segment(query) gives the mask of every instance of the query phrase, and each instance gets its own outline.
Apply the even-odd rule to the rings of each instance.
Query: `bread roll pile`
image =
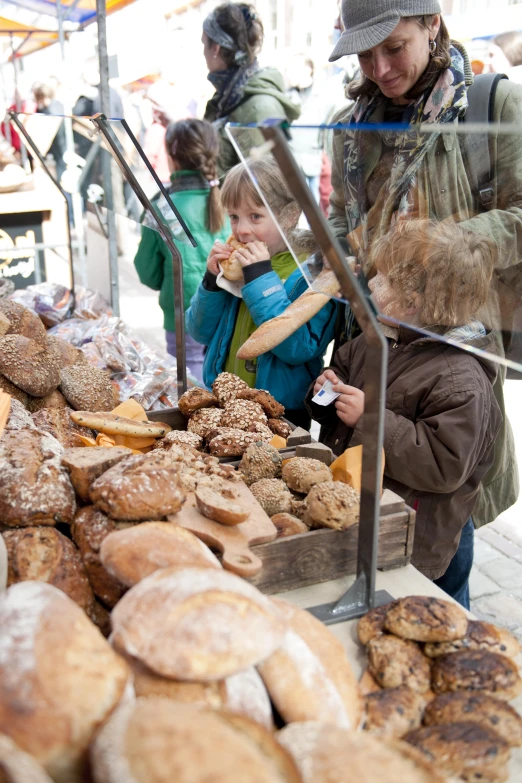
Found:
[[[250,444],[260,441],[269,442],[276,434],[286,439],[290,433],[290,426],[282,419],[285,408],[264,390],[252,389],[239,377],[224,371],[214,380],[212,392],[198,388],[190,389],[181,396],[178,403],[179,409],[187,418],[187,432],[172,432],[159,444],[167,448],[172,444],[188,443],[197,449],[207,448],[210,453],[219,457],[241,457]]]
[[[522,719],[508,703],[522,691],[522,681],[514,658],[521,651],[518,641],[506,630],[481,621],[469,621],[464,611],[455,603],[422,596],[413,596],[392,602],[371,611],[359,620],[358,639],[365,645],[368,658],[368,671],[364,676],[366,693],[362,729],[378,737],[388,739],[403,739],[423,754],[427,760],[435,758],[444,773],[468,781],[496,783],[507,779],[510,747],[522,746]]]

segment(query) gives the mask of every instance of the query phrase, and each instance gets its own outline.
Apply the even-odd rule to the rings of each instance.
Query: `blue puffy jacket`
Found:
[[[256,388],[267,390],[289,410],[302,409],[309,384],[319,376],[323,367],[323,356],[334,335],[336,305],[334,300],[323,307],[315,317],[274,349],[258,357],[257,366]],[[223,371],[226,362],[240,304],[240,299],[223,290],[216,291],[208,290],[201,283],[186,313],[186,326],[188,332],[194,340],[208,346],[203,369],[204,384],[210,388],[217,375]],[[242,287],[242,296],[257,326],[281,314],[286,307],[309,288],[299,268],[290,275],[284,284],[274,270],[261,275]]]

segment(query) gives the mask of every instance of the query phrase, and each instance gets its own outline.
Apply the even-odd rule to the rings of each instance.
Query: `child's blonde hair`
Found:
[[[472,231],[457,223],[449,221],[441,222],[426,220],[401,220],[388,233],[373,242],[368,259],[370,267],[386,275],[403,308],[412,307],[415,292],[423,295],[418,317],[420,325],[452,327],[465,325],[471,321],[487,300],[497,255],[496,246],[487,236]]]
[[[276,162],[270,158],[262,158],[260,159],[248,159],[245,165],[241,163],[236,165],[228,172],[221,190],[221,198],[225,209],[234,209],[248,201],[259,207],[264,206],[260,193],[262,193],[277,220],[291,212],[297,215],[295,222],[296,224],[301,209],[292,194]],[[249,171],[254,177],[258,185],[259,191],[253,183]]]

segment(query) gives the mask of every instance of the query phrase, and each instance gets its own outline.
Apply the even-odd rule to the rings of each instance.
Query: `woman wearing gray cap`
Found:
[[[451,41],[437,0],[342,0],[344,30],[329,60],[336,60],[345,55],[358,54],[362,78],[349,86],[348,95],[356,103],[335,116],[334,123],[376,123],[376,133],[334,131],[330,222],[336,236],[348,242],[350,252],[363,260],[373,240],[385,233],[396,220],[421,217],[465,221],[469,228],[494,238],[499,250],[498,271],[509,273],[521,260],[522,236],[522,136],[490,133],[489,145],[497,180],[490,204],[480,204],[460,134],[434,133],[419,134],[388,130],[382,124],[454,124],[463,118],[468,107],[468,88],[474,81],[467,53],[460,44]],[[484,479],[473,517],[476,527],[490,522],[515,502],[518,494],[518,475],[511,429],[507,418],[495,443],[495,463]],[[473,525],[470,520],[464,529],[457,554],[440,581],[441,586],[464,603],[469,599],[467,584],[473,558]],[[493,106],[493,122],[513,123],[522,128],[522,87],[503,79],[498,85]],[[342,342],[354,334],[354,321],[348,311]],[[502,373],[494,388],[503,411]],[[498,324],[499,302],[494,313],[489,328]]]
[[[209,73],[208,78],[217,91],[207,104],[204,118],[214,124],[220,136],[220,156],[218,162],[219,172],[221,176],[240,161],[223,128],[228,121],[244,124],[259,123],[267,119],[286,119],[291,122],[299,116],[299,110],[285,94],[283,77],[278,70],[271,68],[260,68],[256,56],[261,48],[263,40],[263,25],[253,6],[245,3],[223,3],[208,15],[203,22],[203,52]],[[260,132],[241,132],[240,144],[245,149],[262,143],[263,138]]]

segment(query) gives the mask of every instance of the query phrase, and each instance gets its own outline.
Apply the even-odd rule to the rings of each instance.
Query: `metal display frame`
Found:
[[[321,251],[339,281],[343,296],[348,301],[366,339],[365,380],[365,405],[362,420],[362,462],[361,495],[356,578],[351,587],[336,601],[307,608],[311,613],[327,625],[344,622],[361,616],[371,609],[393,599],[385,590],[375,591],[376,583],[384,426],[388,349],[386,340],[378,324],[374,310],[346,260],[345,255],[307,184],[303,174],[288,145],[287,125],[278,121],[277,125],[269,124],[258,126],[266,142],[266,151],[273,155],[294,196],[301,207]],[[243,164],[244,157],[228,125],[225,129]]]

